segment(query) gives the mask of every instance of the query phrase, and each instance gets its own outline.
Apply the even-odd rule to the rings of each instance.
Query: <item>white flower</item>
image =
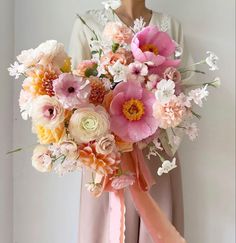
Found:
[[[120,83],[118,82],[124,81],[126,80],[127,72],[127,67],[124,65],[119,62],[121,61],[117,61],[113,66],[109,66],[108,69],[111,75],[113,76],[115,84],[116,83]]]
[[[138,81],[136,82],[142,82],[140,83],[144,82],[145,78],[144,78],[147,74],[148,76],[148,69],[147,65],[144,64],[136,61],[136,62],[129,64],[128,68],[129,70],[129,79],[134,80]]]
[[[213,82],[210,83],[210,85],[216,87],[217,88],[221,86],[221,79],[218,77],[216,77]]]
[[[202,88],[200,88],[193,90],[192,89],[189,93],[189,96],[190,100],[193,100],[195,104],[196,104],[201,107],[202,107],[203,103],[202,100],[205,99],[206,101],[206,97],[210,94],[209,93],[207,90],[208,85],[206,85]]]
[[[190,140],[192,141],[196,139],[198,137],[198,133],[199,129],[197,127],[196,123],[191,123],[193,124],[190,124],[185,127],[185,131],[187,135],[188,135]]]
[[[176,46],[175,53],[175,57],[178,58],[182,56],[183,52],[183,48],[176,42],[175,41]]]
[[[9,75],[15,77],[15,79],[18,79],[26,70],[24,65],[17,63],[19,62],[14,62],[14,64],[11,64],[9,68],[8,67]]]
[[[210,51],[208,51],[207,54],[210,55],[206,58],[206,62],[209,66],[211,71],[214,71],[219,69],[217,65],[217,61],[219,60],[218,56],[214,55],[216,54]]]
[[[77,143],[88,143],[97,139],[98,139],[107,134],[107,133],[110,128],[109,118],[107,113],[105,109],[101,106],[95,106],[91,104],[92,105],[87,105],[86,107],[82,107],[76,110],[73,114],[70,120],[69,125],[69,131],[71,135]]]
[[[52,159],[49,151],[47,147],[42,145],[38,145],[34,150],[32,160],[32,166],[37,170],[44,173],[45,172],[50,172],[52,169]]]
[[[170,172],[172,170],[176,168],[177,168],[176,162],[176,158],[173,158],[172,162],[168,160],[166,160],[162,163],[162,167],[159,168],[157,172],[158,175],[161,176],[164,174],[166,174]]]
[[[105,155],[109,154],[113,152],[115,148],[115,139],[113,135],[109,134],[103,137],[99,140],[98,141],[96,144],[96,149],[97,153],[103,154]]]
[[[103,1],[102,3],[104,6],[106,10],[107,8],[107,10],[111,8],[111,9],[115,9],[119,7],[121,5],[121,1],[119,0],[106,0],[108,1]]]
[[[134,22],[134,26],[131,28],[134,33],[137,33],[141,31],[146,25],[145,21],[144,23],[144,19],[145,18],[141,17],[139,19],[137,18]]]
[[[162,79],[157,85],[157,92],[156,90],[155,95],[157,99],[161,104],[165,104],[169,102],[173,96],[175,92],[175,85],[174,81],[170,80],[168,80]]]
[[[64,121],[65,117],[65,112],[62,106],[58,100],[54,97],[51,97],[47,95],[42,95],[44,96],[38,96],[34,101],[32,107],[32,112],[31,112],[33,123],[34,125],[38,124],[43,126],[49,129],[53,129],[57,127]]]
[[[49,40],[45,42],[40,44],[37,48],[22,51],[20,55],[17,58],[18,61],[23,64],[26,68],[38,64],[47,65],[50,63],[59,67],[61,67],[64,65],[64,61],[68,58],[68,56],[65,51],[64,45],[62,43],[58,43],[56,40]]]
[[[68,173],[74,172],[80,169],[81,168],[78,163],[77,160],[66,158],[62,163],[58,163],[55,167],[54,169],[55,173],[59,175],[59,176],[63,176],[67,174]]]
[[[158,138],[155,138],[153,141],[153,143],[158,150],[162,151],[163,149],[161,145],[161,143],[160,143]]]
[[[28,120],[29,117],[31,117],[32,109],[33,98],[31,94],[31,93],[28,92],[23,89],[22,89],[20,93],[19,103],[21,115],[24,120]]]
[[[191,99],[183,93],[181,93],[178,97],[178,99],[182,105],[188,108],[192,107],[191,106]]]

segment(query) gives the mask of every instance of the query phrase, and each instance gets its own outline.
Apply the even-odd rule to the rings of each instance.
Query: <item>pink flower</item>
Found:
[[[179,101],[178,97],[174,96],[168,103],[162,104],[158,101],[155,103],[153,108],[154,110],[154,114],[155,118],[159,121],[160,127],[161,128],[166,129],[171,127],[173,128],[177,126],[182,122],[184,118],[187,113],[186,107]]]
[[[180,94],[182,90],[181,83],[181,74],[176,68],[172,67],[168,67],[164,72],[163,77],[164,79],[169,80],[169,79],[175,82],[175,94],[178,95]]]
[[[139,62],[134,62],[129,65],[129,79],[138,81],[139,82],[144,82],[145,80],[145,76],[148,75],[148,69],[147,65],[144,64]]]
[[[73,75],[69,74],[61,74],[58,79],[54,80],[53,84],[53,88],[56,96],[61,103],[65,109],[72,109],[77,107],[82,103],[86,102],[90,91],[90,87],[89,82],[88,80],[85,80],[81,77],[77,77]]]
[[[141,31],[136,34],[133,39],[131,44],[131,48],[134,56],[137,61],[151,63],[154,67],[160,66],[164,66],[166,67],[171,66],[175,67],[179,65],[180,60],[173,60],[169,59],[174,52],[175,52],[176,46],[174,42],[166,32],[159,31],[158,27],[152,26],[148,26]]]
[[[134,184],[135,180],[135,177],[132,175],[122,175],[118,177],[114,178],[111,184],[114,189],[116,190],[120,190],[125,188]]]
[[[153,105],[155,101],[155,95],[143,88],[142,88],[141,84],[134,81],[126,81],[128,82],[123,82],[117,85],[113,92],[113,99],[111,103],[110,109],[111,119],[111,130],[118,136],[123,140],[129,142],[137,142],[150,136],[155,133],[158,127],[158,123],[153,114]]]
[[[96,66],[96,62],[95,62],[91,60],[86,60],[82,61],[82,62],[78,64],[77,69],[73,71],[73,74],[78,76],[85,77],[86,75],[86,71],[91,69],[91,70],[95,68]]]
[[[109,22],[105,27],[103,34],[103,36],[107,39],[116,43],[123,44],[130,44],[133,36],[131,29],[130,29],[125,25],[121,23]]]

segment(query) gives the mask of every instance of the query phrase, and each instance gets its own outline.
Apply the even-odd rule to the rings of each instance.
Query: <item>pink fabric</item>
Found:
[[[109,198],[108,193],[103,195],[99,198],[94,198],[87,190],[84,185],[87,181],[91,179],[91,175],[87,172],[83,174],[83,180],[81,194],[80,214],[79,233],[79,243],[109,243]],[[154,201],[157,202],[161,209],[169,220],[173,223],[177,230],[183,235],[183,204],[182,197],[181,176],[179,164],[177,169],[166,175],[159,177],[156,174],[156,170],[162,163],[156,158],[151,161],[146,161],[157,183],[151,188],[150,193]],[[149,234],[144,223],[140,218],[134,206],[132,198],[129,191],[125,190],[125,194],[126,214],[125,218],[126,222],[125,243],[154,243]]]

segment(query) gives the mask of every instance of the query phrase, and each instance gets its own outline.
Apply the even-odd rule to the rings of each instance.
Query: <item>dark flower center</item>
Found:
[[[47,111],[49,111],[50,116],[53,115],[54,111],[54,110],[55,109],[51,108]]]
[[[69,93],[74,93],[75,92],[75,88],[73,87],[69,87],[68,90]]]

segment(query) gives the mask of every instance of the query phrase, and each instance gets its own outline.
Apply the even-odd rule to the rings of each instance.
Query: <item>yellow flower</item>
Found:
[[[36,128],[36,131],[40,144],[47,144],[54,143],[58,143],[65,134],[65,129],[64,124],[61,124],[60,126],[52,130],[46,128],[41,125],[36,125],[35,130]]]
[[[64,64],[61,68],[61,71],[64,73],[70,73],[71,71],[71,58],[69,57],[65,59]]]

